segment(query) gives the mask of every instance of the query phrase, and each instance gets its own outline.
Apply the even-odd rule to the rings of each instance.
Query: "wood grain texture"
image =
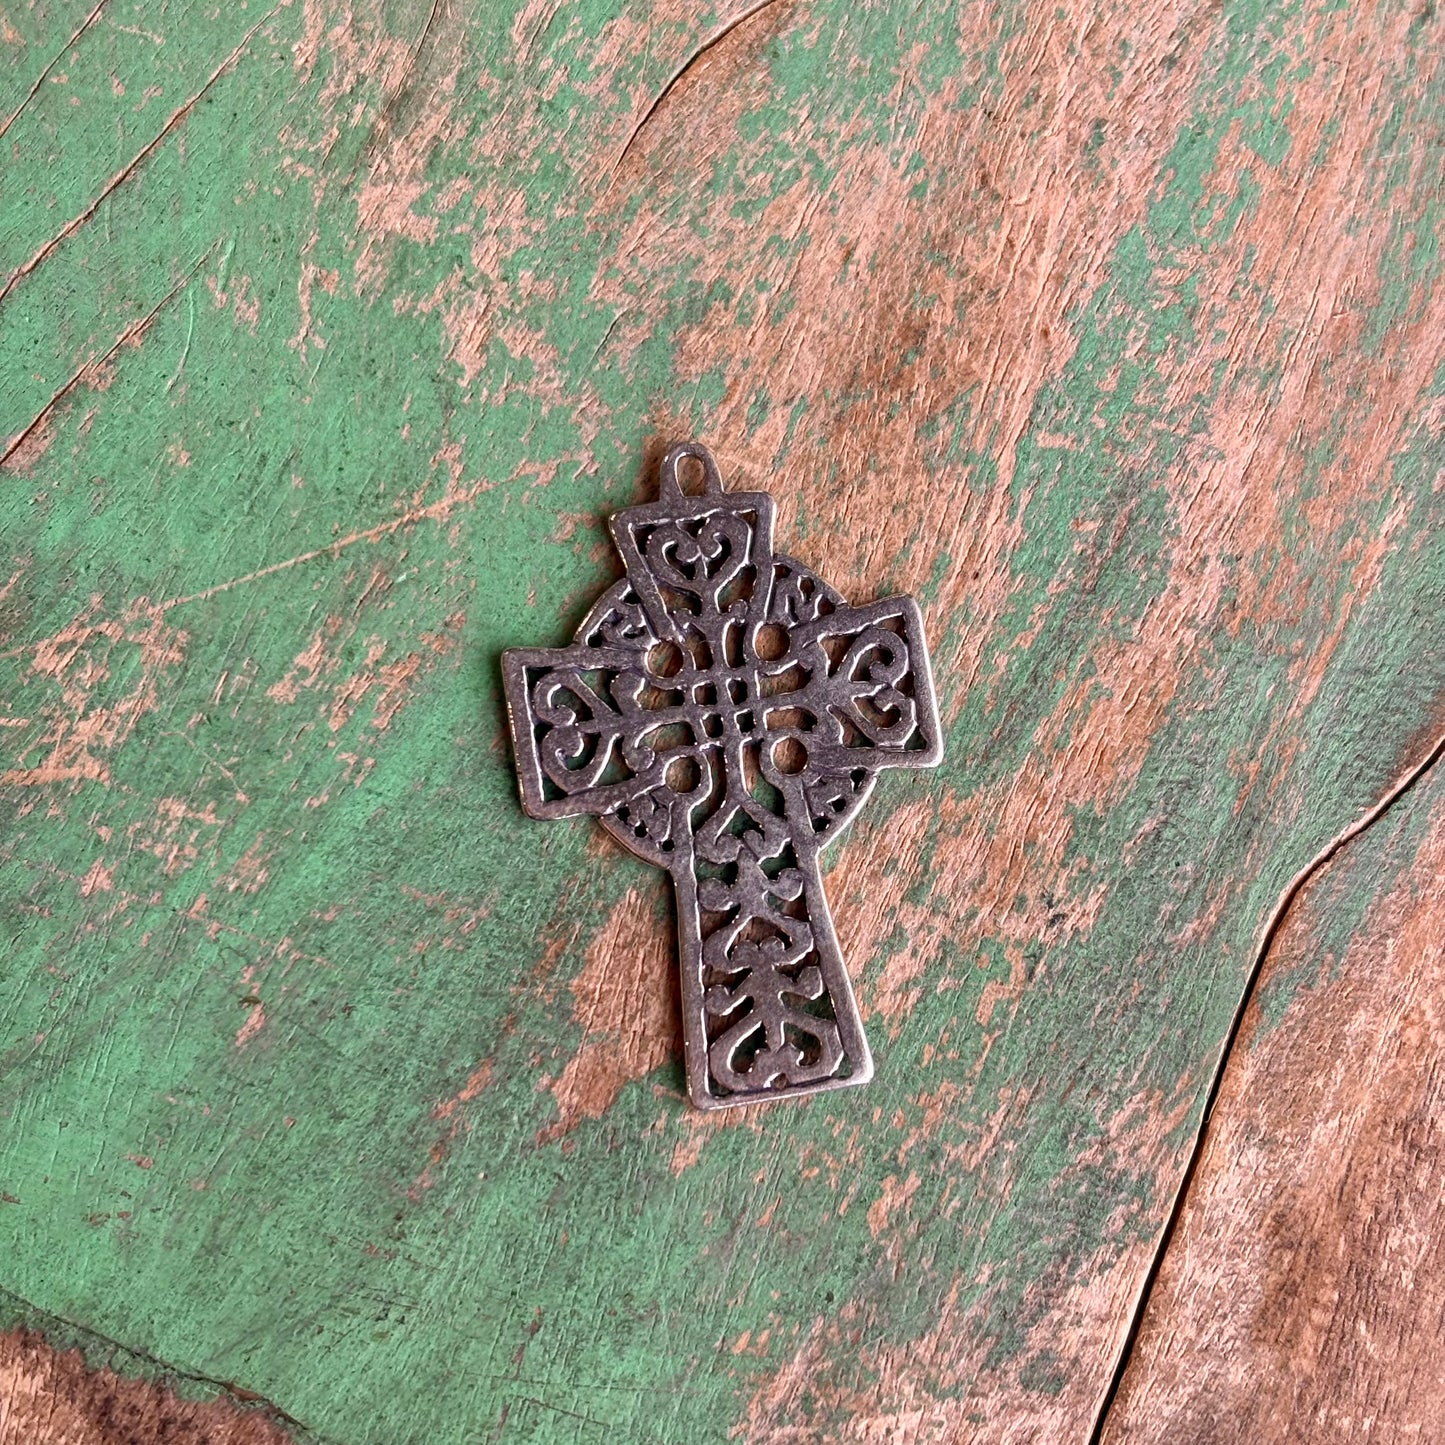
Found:
[[[848,0],[729,4],[309,0],[251,7],[57,3],[5,9],[0,188],[0,528],[13,559],[0,572],[0,903],[7,963],[0,986],[0,1286],[182,1375],[238,1382],[335,1443],[1081,1440],[1091,1428],[1197,1131],[1203,1098],[1268,917],[1297,869],[1375,801],[1439,727],[1444,589],[1445,286],[1440,253],[1445,21],[1429,6],[1302,0],[874,5]],[[904,589],[923,599],[948,737],[944,765],[926,778],[886,778],[826,877],[879,1067],[858,1097],[702,1120],[682,1100],[664,882],[586,826],[529,826],[518,808],[500,703],[499,650],[562,641],[616,568],[602,519],[646,494],[664,444],[689,435],[714,447],[730,482],[774,491],[780,543],[858,601]]]
[[[1445,1416],[1445,1250],[1440,1183],[1445,1156],[1445,925],[1440,880],[1445,869],[1445,770],[1437,766],[1406,800],[1323,871],[1292,911],[1270,954],[1224,1079],[1206,1145],[1104,1436],[1105,1442],[1262,1442],[1306,1440],[1408,1442],[1436,1439]]]

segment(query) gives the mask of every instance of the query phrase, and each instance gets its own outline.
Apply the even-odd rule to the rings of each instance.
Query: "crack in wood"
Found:
[[[1167,1216],[1129,1316],[1128,1328],[1087,1440],[1089,1445],[1100,1445],[1106,1425],[1133,1356],[1149,1301],[1179,1224],[1207,1142],[1212,1113],[1250,1005],[1272,949],[1288,915],[1306,886],[1345,848],[1369,830],[1411,792],[1445,754],[1445,733],[1436,738],[1421,760],[1414,764],[1363,814],[1331,839],[1288,883],[1265,924],[1207,1087],[1201,1118]]]
[[[45,66],[19,105],[0,125],[0,138],[4,137],[13,124],[30,104],[56,66],[70,49],[78,42],[103,11],[109,0],[99,0],[91,12],[72,33],[65,43]]]
[[[356,160],[346,177],[343,188],[349,188],[367,157],[374,157],[382,142],[390,131],[397,114],[415,79],[415,74],[422,52],[431,37],[443,0],[434,0],[418,38],[412,47],[391,94],[384,95],[381,107],[356,155]],[[339,129],[328,143],[322,155],[322,165],[326,164],[340,139],[342,133]]]
[[[124,1356],[145,1366],[162,1378],[198,1384],[217,1390],[244,1409],[273,1417],[274,1422],[302,1435],[305,1445],[335,1445],[334,1441],[320,1435],[266,1397],[239,1384],[200,1372],[181,1368],[140,1347],[124,1343],[67,1317],[37,1306],[13,1290],[0,1285],[0,1294],[11,1316],[21,1312],[33,1322],[28,1328],[45,1339],[50,1348],[63,1349],[56,1341],[65,1338],[86,1357],[103,1351]]]
[[[241,57],[258,31],[279,12],[282,6],[278,4],[252,26],[235,49],[214,69],[201,88],[175,110],[158,133],[128,162],[113,174],[90,203],[58,232],[40,246],[30,259],[15,269],[0,287],[0,305],[4,302],[19,282],[34,272],[68,239],[83,227],[96,213],[107,198],[137,171],[216,83]]]
[[[778,0],[754,0],[753,4],[728,21],[707,37],[673,73],[633,127],[612,169],[612,177],[620,169],[644,128],[670,94],[700,59],[749,19],[775,4]]]
[[[103,369],[125,346],[139,341],[162,310],[181,293],[214,253],[219,244],[218,240],[197,260],[183,278],[144,316],[127,326],[103,355],[87,360],[52,396],[26,426],[14,435],[0,454],[0,469],[9,462],[70,394],[81,386],[87,378]]]

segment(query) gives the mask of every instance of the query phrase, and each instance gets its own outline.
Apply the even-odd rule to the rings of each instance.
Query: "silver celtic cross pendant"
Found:
[[[872,1059],[822,888],[818,855],[858,812],[883,767],[932,767],[942,756],[937,708],[918,606],[905,596],[854,608],[805,565],[772,552],[773,500],[764,492],[724,493],[714,458],[700,443],[675,446],[661,464],[660,500],[619,511],[609,525],[627,573],[598,599],[568,648],[508,650],[503,657],[504,680],[523,806],[536,819],[592,814],[633,853],[670,871],[676,892],[688,1092],[703,1109],[799,1095],[868,1081]],[[689,457],[701,466],[703,492],[684,491],[678,468]]]

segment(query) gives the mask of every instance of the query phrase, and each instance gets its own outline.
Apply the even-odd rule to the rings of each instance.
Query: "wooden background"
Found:
[[[0,1441],[372,1445],[1036,1442],[1429,1441],[1442,1419],[1441,1104],[1445,678],[1445,21],[1430,0],[887,0],[282,0],[41,0],[0,4],[0,918]],[[774,491],[780,542],[857,601],[908,589],[924,604],[948,737],[940,770],[889,776],[829,865],[828,886],[879,1066],[869,1089],[704,1118],[684,1106],[666,883],[585,821],[534,825],[520,816],[500,705],[499,650],[561,642],[617,567],[603,519],[650,492],[661,447],[693,435],[715,448],[729,482]]]

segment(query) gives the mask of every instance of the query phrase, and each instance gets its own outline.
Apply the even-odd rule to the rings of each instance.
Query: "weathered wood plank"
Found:
[[[80,106],[47,79],[5,134],[5,377],[0,433],[19,438],[3,475],[2,884],[7,949],[0,1026],[0,1285],[192,1375],[235,1381],[344,1445],[456,1440],[805,1441],[1083,1436],[1091,1424],[1196,1130],[1202,1097],[1265,921],[1295,870],[1389,786],[1445,692],[1440,450],[1445,418],[1445,295],[1439,250],[1443,21],[1427,10],[1300,3],[866,6],[840,0],[717,7],[308,1],[271,12],[111,5],[64,56]],[[733,480],[774,488],[784,543],[858,600],[900,588],[924,597],[950,739],[937,775],[885,782],[828,876],[880,1070],[857,1100],[700,1121],[682,1104],[663,885],[584,827],[527,827],[516,806],[494,662],[502,646],[561,640],[614,566],[601,518],[652,487],[645,461],[679,434],[706,439]],[[7,10],[15,110],[88,9]],[[101,190],[188,104],[184,114],[93,209]]]
[[[1445,1416],[1445,1251],[1440,1183],[1445,1155],[1445,1019],[1445,932],[1440,882],[1445,870],[1445,772],[1438,765],[1408,797],[1320,873],[1291,911],[1267,961],[1221,1086],[1207,1141],[1103,1437],[1106,1442],[1159,1442],[1422,1441],[1435,1437]]]

